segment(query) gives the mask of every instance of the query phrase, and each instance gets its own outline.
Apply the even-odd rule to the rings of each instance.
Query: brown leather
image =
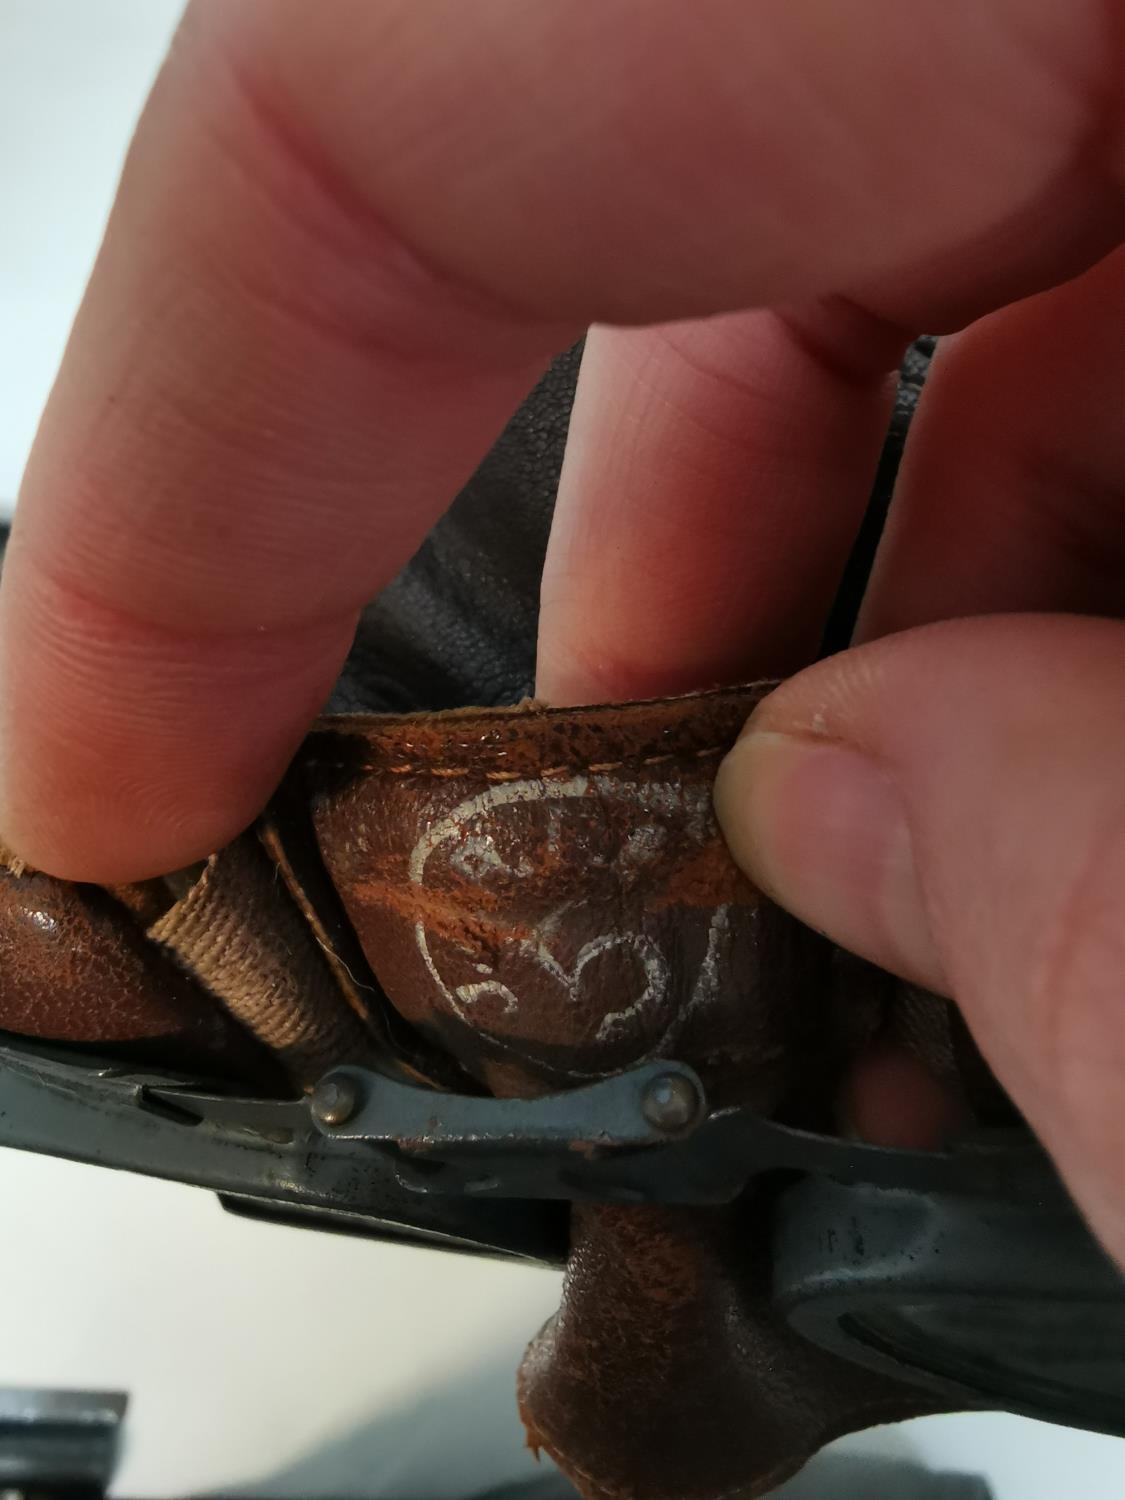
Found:
[[[365,1015],[347,1005],[313,930],[280,879],[278,869],[254,835],[245,835],[211,858],[177,901],[148,928],[150,938],[167,952],[278,1058],[294,1081],[309,1088],[335,1063],[371,1061],[376,1037]]]
[[[107,889],[58,881],[29,869],[0,848],[0,1028],[27,1036],[79,1044],[152,1063],[245,1078],[276,1090],[287,1078],[300,1087],[310,1087],[333,1063],[370,1061],[378,1049],[379,1029],[354,992],[339,986],[321,931],[285,886],[281,861],[263,849],[256,834],[246,834],[205,862],[198,870],[136,886]]]
[[[764,1494],[795,1472],[824,1444],[852,1431],[931,1412],[938,1406],[923,1394],[843,1363],[792,1335],[769,1304],[767,1246],[753,1202],[738,1210],[578,1207],[574,1212],[572,1245],[560,1311],[533,1342],[519,1373],[519,1402],[532,1446],[549,1452],[588,1500],[707,1500]]]
[[[27,1036],[92,1045],[111,1052],[126,1047],[129,1055],[192,1068],[203,1064],[233,1075],[273,1077],[277,1071],[227,1009],[148,939],[124,901],[96,887],[63,883],[9,862],[0,862],[0,1028]]]
[[[206,1053],[215,1067],[254,1073],[254,1031],[301,1086],[331,1063],[390,1049],[422,1075],[446,1084],[466,1076],[499,1095],[530,1095],[577,1084],[651,1057],[675,1056],[697,1067],[715,1104],[738,1102],[809,1126],[830,1127],[833,1092],[850,1056],[887,1023],[892,982],[837,951],[761,897],[732,863],[711,813],[712,779],[763,687],[640,704],[567,711],[534,706],[399,717],[325,719],[307,741],[264,828],[180,881],[113,892],[64,885],[30,873],[0,872],[0,1025],[36,1035],[109,1044],[153,1040],[171,1062]],[[934,1408],[914,1390],[862,1372],[799,1342],[774,1316],[768,1294],[766,1204],[752,1198],[730,1209],[704,1211],[586,1205],[576,1212],[562,1308],[528,1352],[518,1392],[531,1443],[549,1452],[590,1500],[711,1500],[764,1493],[834,1435]],[[914,993],[895,1024],[917,1053],[953,1077],[958,1059],[945,1003]]]
[[[785,1090],[794,1052],[805,1052],[824,1022],[826,948],[756,894],[730,860],[712,819],[710,789],[716,767],[750,711],[755,693],[723,693],[704,698],[577,713],[535,708],[332,722],[310,739],[302,760],[313,796],[315,825],[324,861],[383,990],[411,1024],[497,1092],[531,1092],[600,1075],[659,1052],[691,1053],[720,1097],[732,1091],[772,1109]],[[766,1005],[756,991],[763,980],[791,997],[787,1006]]]
[[[871,994],[840,995],[830,947],[763,898],[734,867],[713,819],[713,774],[763,689],[585,710],[523,709],[325,723],[302,756],[323,858],[386,995],[405,1018],[497,1094],[532,1094],[588,1080],[650,1057],[675,1056],[696,1066],[716,1103],[743,1102],[811,1124],[825,1124],[835,1083],[849,1055],[880,1020]],[[697,1500],[762,1493],[840,1432],[933,1409],[926,1398],[812,1350],[789,1333],[769,1307],[759,1204],[719,1212],[587,1206],[574,1214],[574,1240],[561,1312],[536,1341],[520,1374],[520,1404],[532,1443],[549,1452],[587,1497]]]

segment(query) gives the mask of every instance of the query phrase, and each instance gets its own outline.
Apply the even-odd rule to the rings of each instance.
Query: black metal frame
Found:
[[[138,1071],[10,1038],[0,1041],[0,1144],[203,1186],[235,1212],[333,1231],[556,1265],[565,1261],[570,1201],[711,1205],[733,1202],[765,1178],[772,1191],[774,1301],[798,1334],[848,1359],[939,1390],[949,1398],[1125,1435],[1125,1283],[1088,1232],[1044,1152],[1028,1131],[984,1131],[940,1152],[894,1150],[797,1130],[741,1109],[710,1110],[698,1075],[677,1062],[652,1062],[570,1092],[533,1100],[503,1100],[438,1092],[398,1077],[356,1068],[337,1068],[308,1098],[281,1100],[228,1095],[191,1078]],[[1030,1362],[1027,1337],[1013,1333],[1045,1306],[1066,1310],[1062,1322],[1036,1339]]]
[[[314,1124],[306,1101],[224,1100],[224,1112],[205,1112],[212,1095],[195,1080],[126,1068],[7,1038],[0,1046],[0,1145],[196,1185],[217,1192],[225,1206],[257,1216],[416,1244],[558,1264],[566,1255],[566,1213],[562,1205],[544,1204],[531,1213],[515,1202],[470,1202],[421,1196],[404,1189],[388,1156],[325,1136]]]
[[[775,1302],[798,1334],[848,1360],[935,1390],[952,1405],[982,1406],[1125,1437],[1125,1282],[1071,1207],[1058,1197],[982,1196],[807,1179],[781,1196],[774,1215],[773,1292]]]

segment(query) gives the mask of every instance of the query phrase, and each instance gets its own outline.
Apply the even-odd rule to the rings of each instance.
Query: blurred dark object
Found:
[[[0,1390],[0,1492],[6,1500],[99,1500],[106,1493],[117,1464],[121,1425],[128,1401],[124,1394],[38,1390]]]
[[[827,624],[822,644],[822,655],[830,655],[846,648],[850,641],[888,514],[910,424],[925,382],[937,341],[930,337],[921,337],[910,346],[903,361],[893,414],[877,469],[870,500],[842,578],[836,601]]]

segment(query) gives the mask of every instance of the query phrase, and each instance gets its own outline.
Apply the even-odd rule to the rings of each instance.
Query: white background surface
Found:
[[[556,1304],[557,1280],[551,1273],[246,1223],[226,1216],[204,1192],[0,1151],[0,1193],[6,1231],[0,1244],[0,1383],[117,1388],[131,1392],[130,1441],[117,1492],[134,1497],[215,1493],[249,1484],[255,1494],[308,1497],[349,1494],[381,1500],[463,1500],[489,1484],[533,1472],[513,1410],[512,1377],[521,1346]],[[180,8],[177,0],[0,0],[0,502],[13,499],[41,408],[93,257],[129,131]],[[845,1449],[919,1459],[934,1469],[987,1473],[998,1500],[1093,1500],[1125,1494],[1125,1444],[997,1416],[934,1419],[848,1441]],[[842,1492],[824,1465],[800,1485],[801,1500]],[[874,1495],[873,1485],[857,1479],[848,1500]]]

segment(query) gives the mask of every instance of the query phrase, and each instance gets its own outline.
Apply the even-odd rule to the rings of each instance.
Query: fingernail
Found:
[[[843,946],[895,972],[936,988],[943,983],[915,864],[913,844],[902,801],[892,779],[881,766],[856,749],[834,742],[751,729],[736,745],[721,766],[715,789],[716,812],[733,855],[755,883],[790,911]]]

